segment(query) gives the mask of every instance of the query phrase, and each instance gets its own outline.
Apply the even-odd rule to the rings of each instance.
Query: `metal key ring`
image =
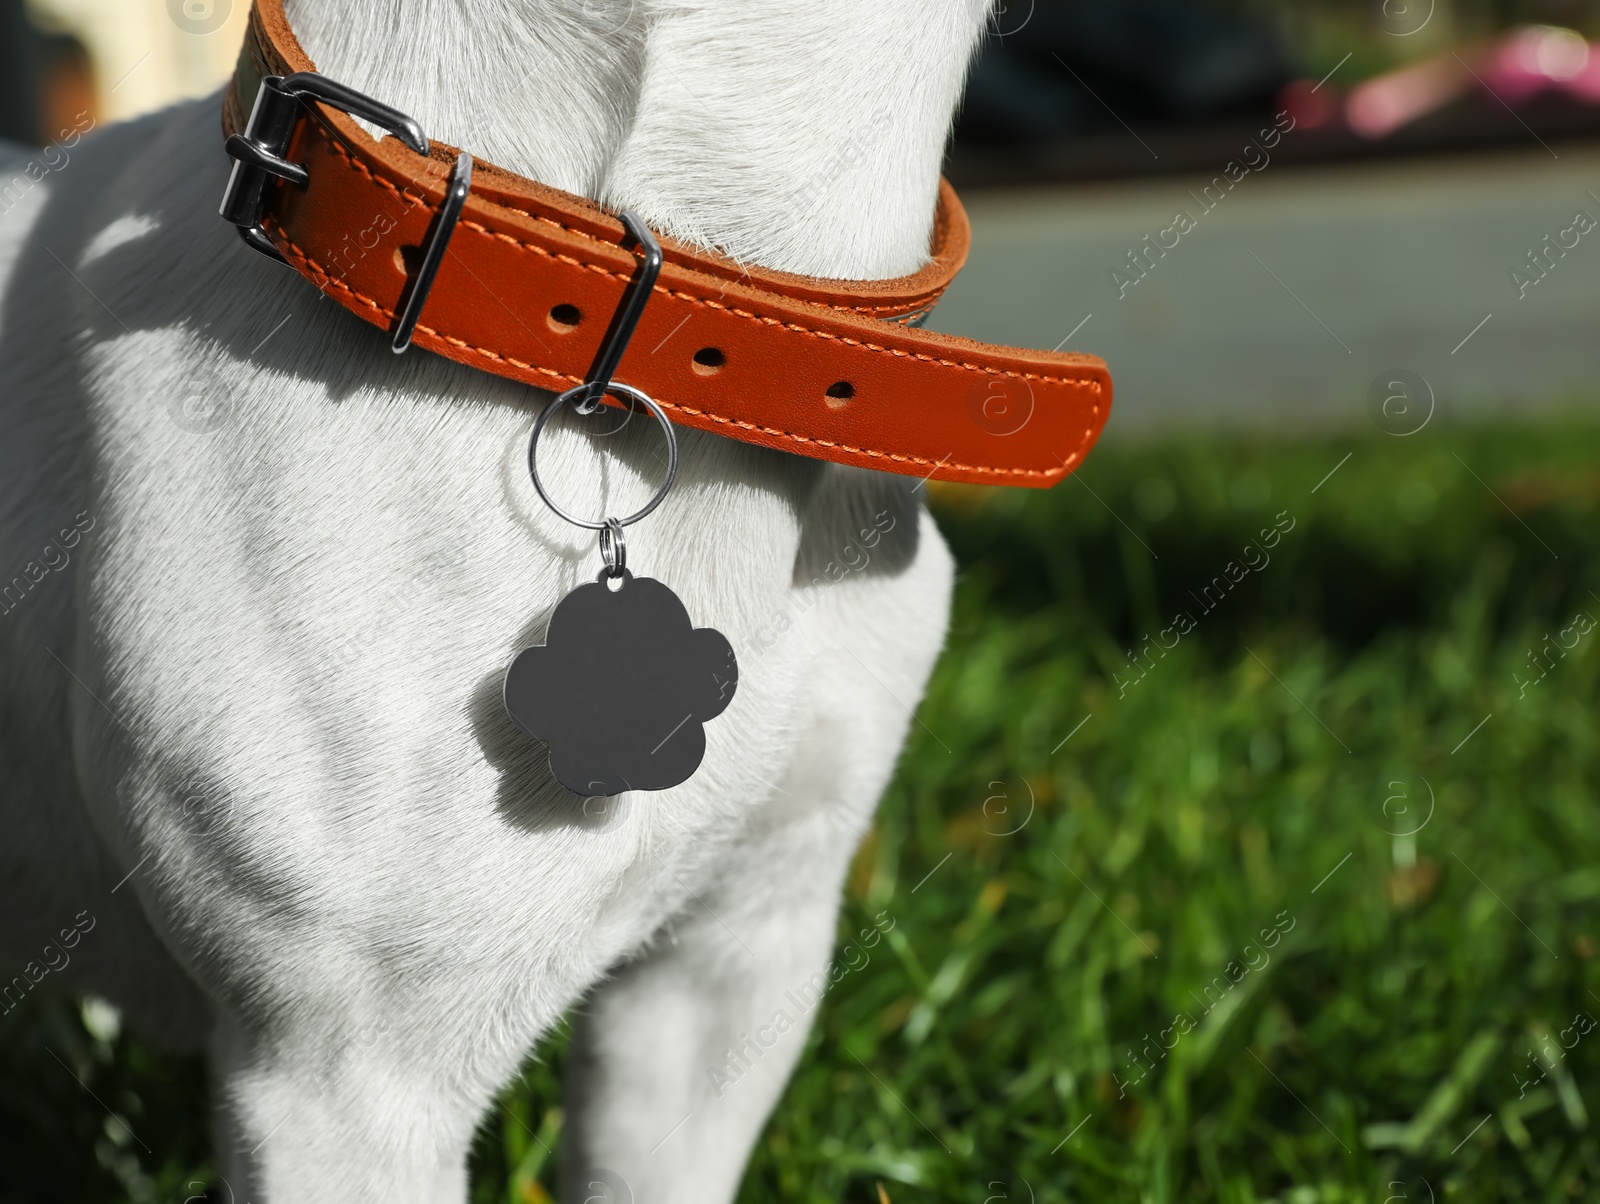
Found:
[[[612,579],[622,575],[626,570],[626,544],[621,523],[613,518],[608,518],[601,529],[599,542],[601,555],[605,566],[604,575]]]
[[[662,426],[667,439],[668,461],[665,479],[650,500],[635,513],[620,519],[602,518],[596,521],[585,520],[572,514],[557,504],[545,489],[538,472],[536,458],[538,442],[546,425],[560,407],[589,392],[593,386],[586,382],[564,392],[552,399],[536,419],[529,442],[528,463],[533,484],[540,497],[551,510],[569,523],[585,529],[603,530],[613,521],[620,527],[635,523],[652,513],[666,497],[675,480],[678,464],[678,451],[674,429],[671,422],[660,405],[641,390],[613,380],[606,385],[605,391],[624,396],[643,405]]]

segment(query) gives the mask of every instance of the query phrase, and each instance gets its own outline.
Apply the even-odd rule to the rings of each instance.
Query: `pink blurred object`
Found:
[[[1600,66],[1600,57],[1581,35],[1569,29],[1547,26],[1534,26],[1516,29],[1491,50],[1481,71],[1486,85],[1508,103],[1526,99],[1553,86],[1583,93],[1583,87],[1595,88],[1596,68]]]
[[[1558,88],[1586,102],[1600,102],[1600,50],[1573,30],[1550,26],[1523,26],[1494,41],[1476,43],[1367,80],[1350,91],[1345,104],[1345,118],[1352,129],[1364,138],[1381,139],[1481,85],[1508,105],[1527,100],[1549,88]]]
[[[1331,88],[1324,88],[1309,79],[1293,80],[1283,88],[1278,97],[1277,106],[1294,118],[1295,128],[1315,129],[1336,122],[1340,115],[1339,95]]]
[[[1350,92],[1345,105],[1346,121],[1357,134],[1370,139],[1379,139],[1439,108],[1467,91],[1474,82],[1472,70],[1453,54],[1447,54],[1364,81]]]

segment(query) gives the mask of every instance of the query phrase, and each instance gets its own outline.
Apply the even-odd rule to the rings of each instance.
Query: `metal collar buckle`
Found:
[[[304,166],[283,158],[302,114],[301,101],[319,101],[378,125],[419,155],[429,155],[430,144],[417,121],[396,109],[315,72],[300,72],[284,77],[270,76],[263,78],[244,132],[231,135],[224,145],[234,164],[220,209],[221,217],[237,226],[246,244],[282,264],[287,262],[260,225],[266,188],[274,177],[303,188],[310,180]],[[399,309],[392,335],[392,350],[397,354],[406,351],[470,188],[473,164],[470,156],[462,153],[456,160],[444,202],[429,233],[419,269]]]
[[[315,72],[299,72],[285,77],[269,76],[262,80],[245,131],[228,137],[224,148],[235,161],[220,209],[221,216],[238,227],[246,244],[280,262],[287,262],[260,226],[265,188],[274,177],[302,187],[309,181],[305,167],[283,158],[302,113],[301,101],[319,101],[380,126],[417,153],[427,156],[430,145],[419,124],[404,113]]]
[[[289,263],[261,226],[267,186],[275,177],[302,188],[309,183],[307,168],[284,157],[301,116],[303,100],[325,103],[382,127],[419,155],[428,156],[431,146],[419,123],[401,111],[313,71],[263,78],[244,131],[229,136],[224,147],[234,162],[219,214],[237,227],[246,244],[280,263]],[[624,211],[619,217],[642,258],[640,270],[618,308],[583,384],[562,395],[578,414],[594,413],[614,386],[613,378],[655,284],[664,259],[658,242],[638,215]],[[397,307],[391,345],[395,354],[406,352],[471,188],[473,164],[470,154],[458,154],[444,198],[427,234],[419,266]]]

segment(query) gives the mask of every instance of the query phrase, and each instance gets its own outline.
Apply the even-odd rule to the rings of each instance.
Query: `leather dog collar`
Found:
[[[946,481],[1051,487],[1079,464],[1105,425],[1111,402],[1110,374],[1097,357],[1007,348],[916,329],[967,258],[970,226],[952,187],[942,179],[929,264],[909,277],[861,282],[815,279],[753,267],[662,237],[662,268],[618,378],[654,397],[677,423],[775,449],[857,466]],[[580,384],[638,265],[622,223],[593,202],[479,162],[414,331],[416,344],[473,367],[556,392]],[[393,136],[375,140],[334,104],[306,100],[284,139],[284,152],[254,184],[260,200],[245,239],[283,259],[340,305],[375,325],[392,330],[418,273],[418,253],[447,198],[455,149],[434,142],[422,156]],[[241,135],[265,78],[316,70],[290,30],[281,0],[255,0],[233,85],[224,96],[225,133]]]

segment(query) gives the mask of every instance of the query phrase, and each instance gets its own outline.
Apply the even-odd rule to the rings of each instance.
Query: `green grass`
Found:
[[[795,1077],[754,1154],[740,1202],[945,1201],[1556,1201],[1600,1196],[1600,1153],[1593,1131],[1600,1035],[1571,1027],[1578,1012],[1600,1019],[1600,734],[1596,725],[1600,629],[1575,639],[1574,615],[1600,616],[1600,428],[1573,424],[1559,430],[1428,429],[1417,436],[1257,444],[1196,440],[1098,449],[1081,476],[1049,494],[948,490],[935,503],[962,566],[951,639],[874,830],[852,869],[840,940],[886,913],[895,926],[829,994]],[[1,1199],[182,1200],[203,1172],[198,1069],[88,1035],[71,1006],[37,1004],[0,1022],[0,1177],[30,1185]],[[559,1123],[560,1037],[550,1040],[484,1126],[474,1153],[476,1204],[544,1200]],[[1198,600],[1274,519],[1287,528],[1258,569]],[[154,1150],[146,1155],[40,1050],[47,1042]],[[1174,645],[1180,609],[1193,623]]]

